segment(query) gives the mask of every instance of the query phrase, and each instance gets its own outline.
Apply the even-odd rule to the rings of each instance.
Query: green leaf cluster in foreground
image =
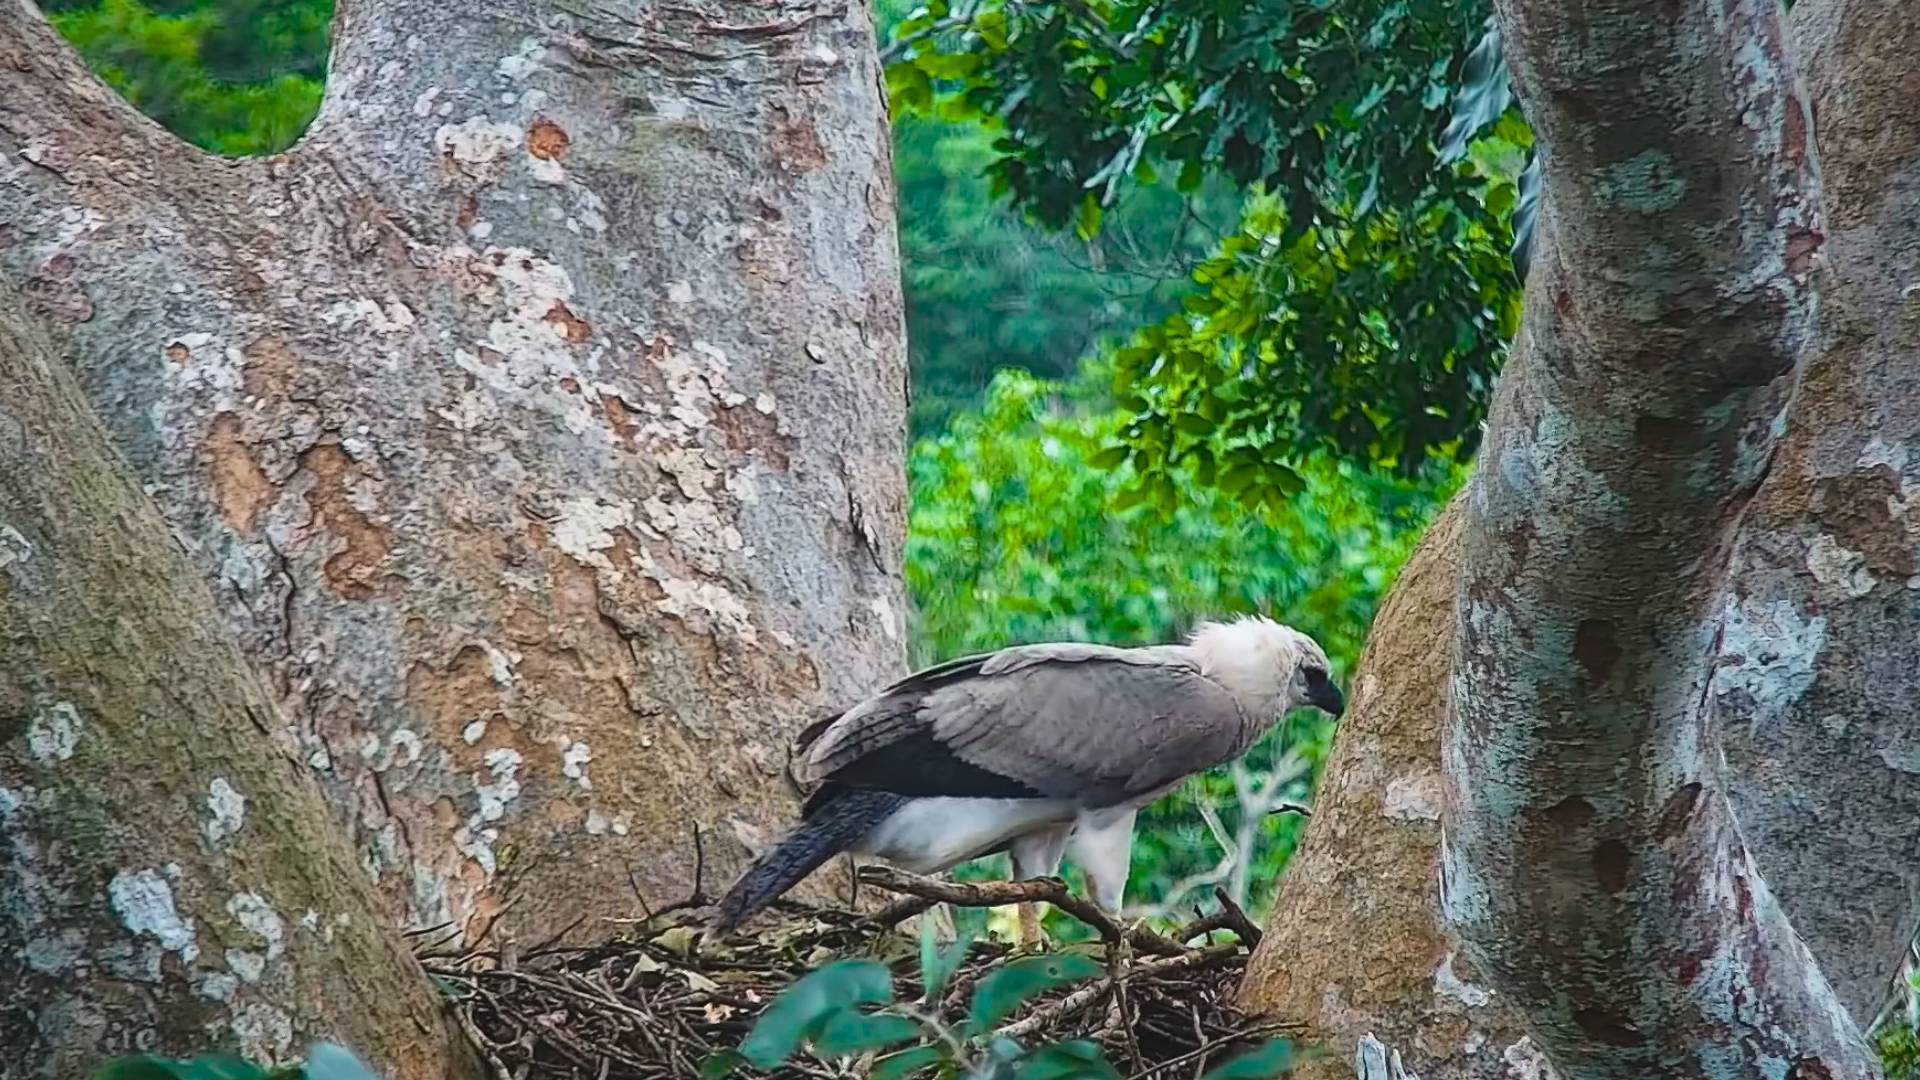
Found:
[[[56,0],[45,5],[51,22],[72,42],[96,72],[141,111],[189,142],[222,155],[241,156],[277,152],[291,145],[313,118],[321,102],[332,0],[223,0],[219,3],[125,0]]]
[[[1517,320],[1520,291],[1508,257],[1528,130],[1512,115],[1484,48],[1476,66],[1471,49],[1486,25],[1483,0],[960,0],[928,0],[895,26],[888,78],[896,110],[978,120],[998,135],[989,173],[995,192],[1045,226],[1092,237],[1124,194],[1174,178],[1177,190],[1194,194],[1211,180],[1251,193],[1235,229],[1195,271],[1184,309],[1145,325],[1114,353],[1117,388],[1131,414],[1127,436],[1143,485],[1164,497],[1176,469],[1203,468],[1232,488],[1299,485],[1298,462],[1318,451],[1418,474],[1433,455],[1462,461],[1474,451],[1493,379]],[[1496,146],[1477,139],[1491,125]]]
[[[273,1068],[267,1068],[235,1055],[222,1053],[209,1054],[190,1059],[171,1059],[153,1055],[129,1056],[113,1060],[94,1072],[91,1080],[379,1080],[351,1051],[332,1043],[318,1043],[302,1064]]]
[[[703,1066],[704,1080],[720,1080],[742,1065],[762,1071],[777,1069],[803,1050],[822,1060],[870,1057],[870,1080],[898,1080],[930,1073],[945,1080],[959,1076],[977,1080],[1120,1080],[1120,1074],[1096,1044],[1082,1040],[1038,1043],[1029,1047],[1001,1032],[1006,1020],[1038,996],[1107,975],[1102,966],[1084,953],[1064,952],[1008,960],[995,968],[973,987],[966,1017],[948,1018],[940,1010],[944,989],[971,944],[966,937],[944,950],[933,941],[931,921],[922,925],[920,993],[917,1001],[897,1001],[892,993],[892,973],[882,962],[865,959],[837,960],[801,978],[780,994],[763,1012],[738,1050],[718,1054]],[[1291,1048],[1285,1040],[1268,1040],[1206,1073],[1206,1080],[1263,1080],[1284,1074],[1292,1062]]]

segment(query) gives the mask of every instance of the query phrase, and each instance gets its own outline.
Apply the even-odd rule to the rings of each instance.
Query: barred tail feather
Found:
[[[908,796],[868,789],[839,788],[820,792],[810,801],[804,821],[752,864],[721,900],[714,924],[715,935],[724,934],[771,903],[835,855],[849,849],[871,829],[908,802]]]

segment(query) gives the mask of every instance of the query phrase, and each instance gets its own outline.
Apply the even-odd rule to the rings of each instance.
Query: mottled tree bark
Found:
[[[1308,1023],[1315,1038],[1341,1047],[1370,1029],[1425,1078],[1553,1076],[1544,1048],[1572,1075],[1738,1075],[1789,1050],[1848,1075],[1861,1068],[1856,1029],[1874,1016],[1919,917],[1920,774],[1913,768],[1913,641],[1920,640],[1919,535],[1907,527],[1916,430],[1910,285],[1920,278],[1920,216],[1914,214],[1920,124],[1911,104],[1920,18],[1907,4],[1806,0],[1794,7],[1792,48],[1804,66],[1814,122],[1797,132],[1779,107],[1794,96],[1771,6],[1513,5],[1542,136],[1561,187],[1551,196],[1559,252],[1531,282],[1528,318],[1475,494],[1483,502],[1465,545],[1453,540],[1458,504],[1438,524],[1378,621],[1317,812],[1245,993],[1253,1007]],[[1463,904],[1518,972],[1467,964],[1436,911],[1439,830],[1402,821],[1409,796],[1438,767],[1439,723],[1449,697],[1434,624],[1435,582],[1453,571],[1479,589],[1463,598],[1462,685],[1479,688],[1452,768],[1465,808],[1455,856],[1495,875],[1493,904]],[[1817,131],[1827,220],[1818,308],[1806,307],[1793,265],[1817,243],[1805,221],[1773,222],[1810,185],[1780,183],[1775,194],[1729,205],[1743,182],[1764,196],[1767,167],[1783,178],[1786,148]],[[1777,452],[1735,531],[1766,433],[1737,445],[1710,446],[1740,411],[1764,419],[1780,393],[1759,384],[1771,365],[1805,371]],[[1714,326],[1745,298],[1774,284],[1757,312],[1728,333]],[[1384,933],[1333,934],[1313,927],[1360,911]],[[1660,1054],[1654,1044],[1682,1042],[1726,1055],[1708,1064]],[[1788,1042],[1765,1046],[1764,1018],[1782,1019]],[[1749,974],[1767,991],[1707,980]],[[1664,34],[1693,34],[1677,62]],[[1406,887],[1404,867],[1416,864],[1425,890]],[[1358,881],[1392,883],[1364,902]],[[1742,19],[1761,33],[1726,43]],[[1692,794],[1694,812],[1658,798]]]
[[[1762,871],[1842,1001],[1861,1024],[1876,1016],[1920,918],[1920,677],[1916,677],[1920,632],[1920,327],[1912,318],[1920,268],[1920,95],[1920,10],[1897,0],[1828,0],[1795,4],[1793,31],[1817,119],[1829,238],[1820,348],[1813,354],[1771,473],[1744,526],[1714,689],[1736,816]]]
[[[1313,1041],[1332,1045],[1336,1052],[1298,1067],[1303,1080],[1351,1080],[1349,1048],[1369,1031],[1388,1041],[1420,1076],[1506,1077],[1510,1063],[1531,1064],[1539,1055],[1515,1016],[1500,1007],[1435,919],[1438,894],[1435,866],[1442,802],[1439,740],[1445,709],[1454,599],[1454,562],[1461,529],[1463,492],[1428,530],[1379,613],[1350,687],[1349,705],[1314,801],[1312,824],[1288,865],[1266,935],[1247,972],[1242,994],[1257,1010],[1305,1023]]]
[[[453,1050],[437,1000],[327,814],[320,790],[277,720],[274,706],[225,632],[210,594],[84,401],[72,376],[8,287],[0,286],[0,1078],[83,1077],[111,1054],[144,1051],[185,1054],[220,1044],[275,1063],[304,1052],[317,1037],[348,1042],[394,1080],[439,1080],[472,1072]]]
[[[502,931],[529,940],[586,920],[686,897],[695,885],[694,829],[703,831],[710,889],[792,812],[783,768],[789,736],[824,703],[862,693],[900,670],[904,372],[886,125],[865,5],[816,0],[642,4],[349,0],[341,5],[327,99],[314,128],[292,152],[265,160],[217,161],[179,144],[111,98],[20,0],[0,0],[0,269],[72,337],[89,399],[166,513],[286,715],[294,740],[398,915],[479,934],[503,911]]]

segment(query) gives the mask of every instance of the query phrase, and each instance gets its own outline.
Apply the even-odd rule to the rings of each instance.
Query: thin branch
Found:
[[[1093,928],[1107,943],[1125,941],[1139,950],[1161,956],[1180,956],[1190,951],[1175,942],[1142,927],[1124,928],[1096,905],[1071,894],[1065,882],[1057,878],[963,884],[924,877],[881,866],[862,867],[860,880],[886,891],[918,897],[931,902],[943,902],[969,907],[996,907],[1020,903],[1047,902]]]

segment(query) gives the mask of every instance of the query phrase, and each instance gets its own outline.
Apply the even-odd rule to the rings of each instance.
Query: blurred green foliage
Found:
[[[1041,223],[1095,236],[1106,211],[1132,188],[1172,175],[1186,192],[1217,176],[1253,192],[1239,229],[1202,268],[1183,311],[1146,327],[1116,354],[1117,391],[1132,414],[1126,433],[1139,474],[1163,505],[1172,497],[1176,474],[1190,464],[1210,467],[1229,487],[1295,488],[1299,463],[1321,449],[1415,475],[1433,454],[1462,461],[1474,450],[1493,379],[1517,319],[1519,290],[1508,259],[1518,169],[1504,175],[1467,164],[1442,165],[1435,149],[1464,59],[1485,19],[1483,0],[930,0],[899,24],[889,82],[897,108],[973,116],[997,132],[994,188]],[[1524,141],[1524,125],[1505,134]]]
[[[311,121],[321,101],[331,0],[161,0],[53,0],[43,6],[50,19],[105,80],[142,111],[193,144],[227,156],[273,153],[290,145]]]
[[[1039,229],[991,195],[986,171],[995,159],[992,134],[976,123],[906,114],[894,125],[894,156],[912,388],[912,429],[915,436],[940,431],[954,410],[975,404],[996,370],[1012,366],[1046,377],[1065,377],[1104,342],[1118,342],[1143,322],[1175,312],[1190,287],[1188,272],[1235,222],[1239,196],[1223,189],[1190,200],[1162,184],[1141,189],[1111,216],[1110,227],[1092,242]]]
[[[1094,362],[1064,384],[1008,369],[994,378],[981,409],[957,414],[944,432],[915,441],[909,460],[912,499],[906,566],[915,615],[912,656],[916,665],[1017,642],[1065,638],[1137,645],[1177,639],[1200,617],[1262,610],[1317,637],[1340,672],[1351,672],[1371,616],[1419,533],[1466,473],[1458,466],[1443,479],[1410,480],[1321,456],[1301,466],[1302,486],[1266,514],[1248,514],[1239,501],[1185,472],[1174,473],[1181,494],[1169,519],[1132,500],[1131,466],[1106,463],[1108,445],[1129,419],[1104,393],[1110,378],[1102,363]],[[1216,769],[1142,812],[1129,903],[1160,904],[1177,882],[1206,873],[1224,854],[1201,809],[1214,811],[1228,835],[1239,836],[1241,807],[1229,773]],[[1333,725],[1318,713],[1300,712],[1254,749],[1244,761],[1257,777],[1292,751],[1313,766],[1323,759]],[[1302,824],[1294,815],[1264,815],[1254,828],[1249,900],[1263,904]],[[1307,772],[1277,795],[1303,801],[1313,773]]]
[[[91,1074],[90,1080],[379,1080],[351,1050],[332,1042],[320,1042],[312,1046],[306,1058],[301,1062],[271,1067],[228,1053],[212,1053],[189,1059],[172,1059],[150,1054],[124,1056],[104,1063]]]
[[[1874,1047],[1881,1060],[1887,1080],[1920,1080],[1920,1028],[1898,1020],[1884,1026],[1874,1037]]]

